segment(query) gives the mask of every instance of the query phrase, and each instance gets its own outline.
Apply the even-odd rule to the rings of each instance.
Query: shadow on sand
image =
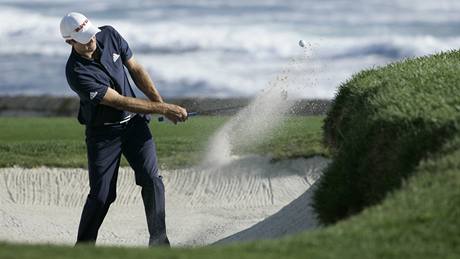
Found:
[[[245,242],[264,239],[273,239],[282,237],[287,235],[291,235],[303,231],[315,228],[317,224],[316,216],[311,207],[311,200],[316,184],[314,184],[303,194],[292,202],[281,209],[281,210],[249,228],[218,241],[212,245],[219,245],[237,242]]]

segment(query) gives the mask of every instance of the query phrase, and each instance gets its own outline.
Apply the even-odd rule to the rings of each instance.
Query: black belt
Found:
[[[135,114],[131,114],[129,115],[122,120],[117,122],[111,122],[103,123],[104,126],[121,125],[126,124],[134,117],[135,117]]]

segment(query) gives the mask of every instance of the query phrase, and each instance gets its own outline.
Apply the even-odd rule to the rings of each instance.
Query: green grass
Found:
[[[0,118],[0,167],[17,166],[32,167],[43,166],[66,167],[87,167],[84,128],[73,118]],[[187,122],[176,125],[168,123],[159,123],[152,121],[150,125],[157,145],[159,163],[164,168],[174,168],[185,167],[194,165],[201,160],[206,149],[210,137],[229,118],[214,116],[194,117]],[[246,153],[253,153],[271,156],[275,159],[280,159],[296,157],[307,157],[315,155],[328,155],[322,144],[322,125],[323,117],[292,117],[269,139],[260,143],[249,150],[240,151]],[[127,167],[127,163],[123,158],[122,165]]]
[[[333,162],[326,170],[320,182],[320,186],[314,196],[314,207],[323,223],[332,223],[358,213],[366,207],[380,203],[390,191],[400,188],[404,180],[415,172],[415,169],[420,162],[431,154],[439,153],[439,148],[452,139],[460,130],[460,72],[460,52],[456,51],[399,62],[382,68],[367,70],[359,73],[341,86],[325,121],[325,141],[334,153]]]
[[[323,122],[323,117],[309,117],[308,121],[305,121],[302,116],[295,116],[287,119],[281,128],[274,131],[270,138],[252,147],[241,150],[242,153],[261,154],[267,154],[273,157],[274,160],[278,160],[296,157],[310,157],[316,155],[320,155],[328,157],[329,153],[322,142],[323,136],[322,128]]]

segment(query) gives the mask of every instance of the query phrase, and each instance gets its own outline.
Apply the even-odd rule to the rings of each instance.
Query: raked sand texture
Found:
[[[278,237],[314,227],[316,222],[309,206],[312,185],[319,177],[328,160],[319,157],[281,161],[274,163],[263,157],[248,157],[239,159],[218,168],[198,168],[169,171],[162,171],[166,190],[166,198],[167,230],[173,246],[190,246]],[[75,241],[81,211],[89,189],[86,169],[75,169],[41,168],[32,169],[14,168],[0,168],[0,240],[14,242],[68,244],[72,245]],[[135,185],[133,171],[129,168],[121,168],[119,174],[117,192],[117,200],[112,205],[99,233],[98,245],[115,245],[146,246],[148,235],[143,207],[140,195],[140,187]]]

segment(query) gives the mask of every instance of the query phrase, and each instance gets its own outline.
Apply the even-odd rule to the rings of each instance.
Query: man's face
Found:
[[[94,35],[87,44],[82,44],[75,41],[73,44],[73,47],[80,53],[91,53],[95,51],[97,47],[96,42],[96,38]]]

